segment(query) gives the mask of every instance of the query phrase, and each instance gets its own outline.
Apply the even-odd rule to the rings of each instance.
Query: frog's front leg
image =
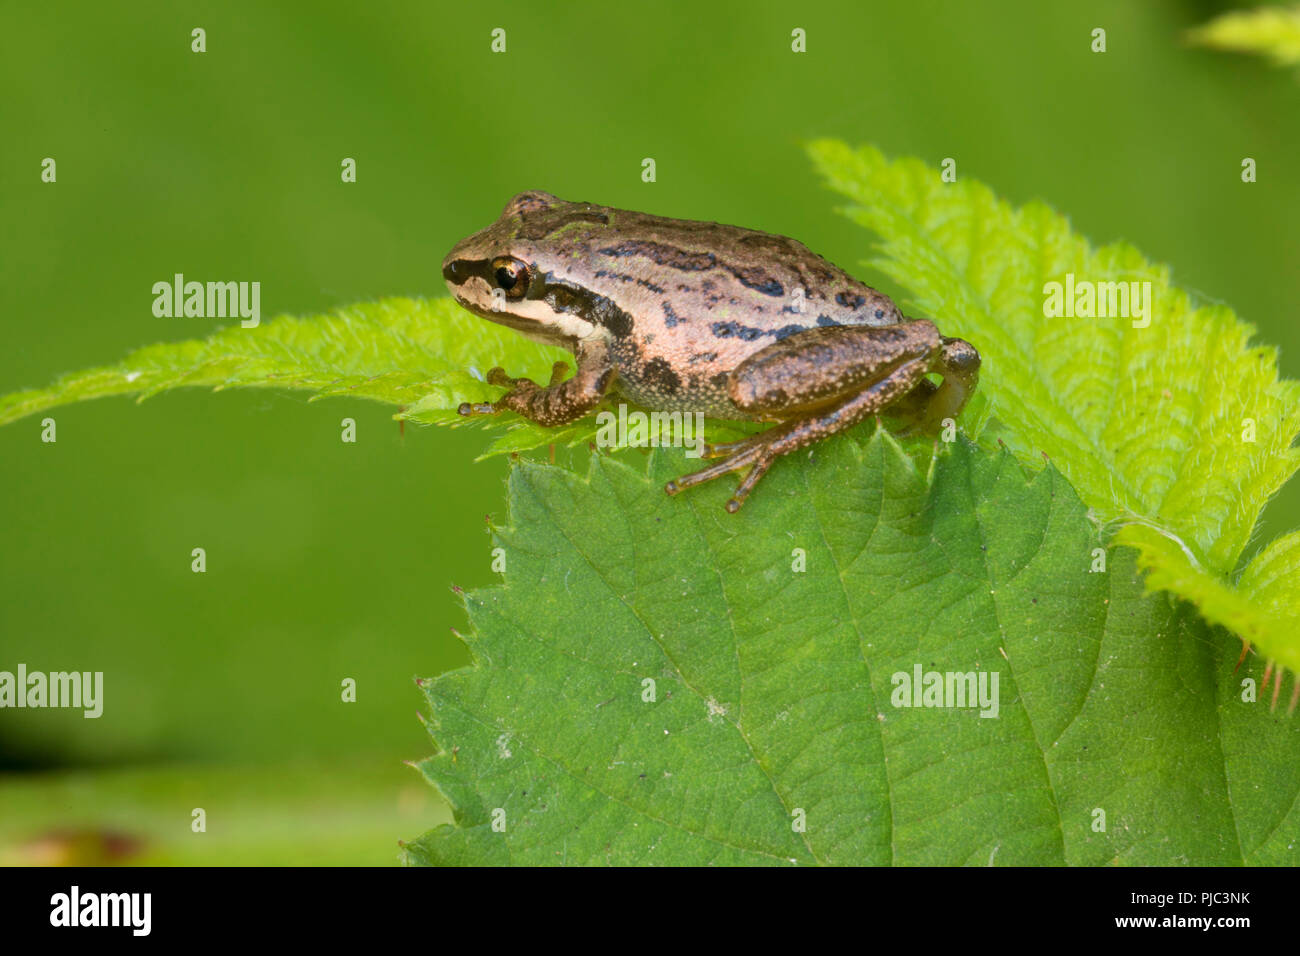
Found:
[[[839,432],[907,398],[906,412],[928,430],[961,410],[978,380],[979,355],[968,342],[942,337],[933,323],[922,320],[886,327],[823,326],[797,333],[756,352],[734,370],[728,380],[728,395],[737,408],[754,418],[781,421],[774,428],[739,442],[709,448],[709,457],[726,456],[716,464],[667,484],[669,495],[744,467],[751,468],[725,507],[734,514],[777,458]],[[936,388],[924,378],[930,371],[943,375],[943,384]]]
[[[461,415],[495,414],[506,409],[514,411],[523,417],[547,427],[552,427],[570,423],[584,417],[601,402],[613,382],[614,368],[604,342],[579,348],[576,354],[577,370],[572,378],[562,380],[569,367],[561,361],[554,365],[549,386],[543,387],[527,379],[510,378],[502,368],[492,368],[486,379],[491,384],[511,387],[509,391],[494,402],[479,404],[462,403],[458,410]]]

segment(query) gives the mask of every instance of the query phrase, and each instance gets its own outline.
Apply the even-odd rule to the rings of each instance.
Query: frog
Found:
[[[576,367],[557,361],[545,386],[492,367],[485,381],[508,390],[497,401],[459,405],[463,417],[511,413],[553,428],[579,420],[615,396],[656,412],[697,412],[714,419],[771,423],[771,427],[736,441],[705,445],[703,455],[714,463],[665,484],[669,495],[747,468],[724,508],[734,515],[777,460],[883,414],[902,421],[904,432],[936,432],[963,409],[978,383],[980,355],[966,340],[942,335],[933,320],[906,317],[891,299],[789,237],[715,222],[684,220],[558,198],[546,191],[528,190],[513,196],[493,223],[456,243],[442,262],[443,277],[455,301],[472,313],[572,354]]]

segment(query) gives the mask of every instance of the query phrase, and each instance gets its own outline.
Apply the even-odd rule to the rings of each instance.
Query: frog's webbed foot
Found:
[[[665,491],[670,495],[737,470],[750,468],[725,507],[735,514],[777,458],[844,430],[903,401],[903,414],[928,430],[961,409],[977,381],[979,355],[966,341],[941,337],[932,322],[922,320],[889,327],[820,327],[797,333],[758,351],[734,370],[728,384],[729,396],[736,407],[758,418],[784,418],[782,423],[765,432],[735,442],[706,446],[704,457],[722,457],[720,462],[666,484]],[[935,386],[924,377],[931,371],[943,374],[943,386]]]
[[[764,442],[755,442],[729,455],[723,460],[702,470],[683,476],[666,484],[665,491],[672,496],[686,489],[748,466],[753,466],[726,504],[726,510],[731,513],[738,511],[746,498],[774,461],[777,455],[768,453]],[[705,453],[705,457],[719,457],[709,451],[727,446],[709,446]],[[732,445],[745,445],[744,441]]]
[[[726,506],[728,512],[735,513],[755,486],[778,456],[764,451],[782,425],[771,430],[756,434],[733,442],[705,445],[701,457],[709,459],[724,458],[719,463],[669,482],[665,487],[667,494],[674,495],[685,489],[749,466],[750,470]]]
[[[501,366],[491,368],[485,378],[486,383],[500,387],[513,388],[523,383],[536,388],[535,384],[525,379],[517,379],[509,376]],[[463,416],[470,416],[489,415],[498,413],[501,409],[498,403],[467,403],[459,404],[458,413]]]
[[[586,348],[579,354],[577,371],[572,378],[565,379],[570,367],[564,362],[554,362],[549,384],[543,388],[530,379],[510,377],[501,366],[492,368],[485,377],[488,384],[508,388],[508,392],[492,403],[463,403],[457,408],[461,416],[491,415],[506,410],[514,411],[526,419],[548,427],[566,424],[580,419],[599,404],[612,382],[613,369],[603,344]]]
[[[758,433],[733,442],[705,445],[700,457],[710,459],[732,456],[743,450],[750,448],[761,441],[764,433]]]
[[[485,377],[485,381],[491,385],[508,388],[516,388],[522,384],[527,386],[536,387],[530,380],[514,378],[508,375],[502,367],[498,366],[490,369]],[[498,403],[467,403],[459,404],[458,413],[463,416],[489,415],[495,414],[502,409]]]

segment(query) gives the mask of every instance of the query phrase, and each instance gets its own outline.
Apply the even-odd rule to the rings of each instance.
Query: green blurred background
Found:
[[[222,320],[154,318],[150,286],[179,272],[196,279],[261,280],[263,315],[318,312],[374,296],[445,294],[436,265],[455,240],[491,221],[509,196],[525,187],[672,216],[731,222],[791,235],[865,277],[870,236],[836,215],[799,142],[828,134],[937,163],[945,156],[1013,202],[1044,198],[1094,241],[1128,239],[1206,299],[1227,302],[1282,349],[1283,373],[1300,377],[1300,112],[1298,77],[1254,58],[1187,48],[1181,33],[1232,5],[1212,2],[764,2],[636,4],[223,2],[7,5],[0,17],[0,131],[0,392],[45,384],[60,372],[115,361],[134,345],[204,335]],[[121,398],[56,410],[58,444],[41,444],[39,416],[0,429],[0,670],[104,670],[106,713],[96,721],[68,711],[0,711],[0,861],[392,863],[398,841],[450,817],[432,792],[402,761],[428,752],[413,681],[467,661],[450,630],[463,616],[450,587],[492,582],[483,515],[501,512],[506,462],[473,463],[483,433],[397,427],[385,406],[276,393],[181,391],[136,406]],[[1268,510],[1263,539],[1298,524],[1300,489],[1288,488]],[[358,444],[339,442],[342,416],[358,419]],[[1258,183],[1240,182],[1241,157],[1258,160]],[[208,833],[190,833],[190,808],[207,810]],[[40,183],[40,161],[57,159],[58,184]],[[342,158],[357,159],[358,183],[340,183]],[[207,549],[208,573],[190,572],[193,547]],[[1092,28],[1107,29],[1108,52],[1090,52]],[[192,28],[207,30],[207,53],[190,52]],[[807,53],[790,52],[792,28],[807,30]],[[357,703],[340,702],[342,678],[357,680]],[[642,158],[656,159],[658,182],[641,182]],[[489,51],[494,27],[507,30],[507,52]]]

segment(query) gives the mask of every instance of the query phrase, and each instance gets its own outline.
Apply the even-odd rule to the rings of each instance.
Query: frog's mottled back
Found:
[[[457,244],[444,263],[444,274],[456,298],[480,315],[515,328],[533,338],[569,347],[593,335],[608,336],[622,391],[640,405],[721,414],[728,410],[723,392],[725,374],[756,351],[796,333],[819,326],[884,326],[906,321],[892,301],[790,238],[716,223],[677,220],[579,202],[568,202],[535,190],[514,196],[495,223]],[[528,285],[521,296],[500,288],[497,278],[514,279],[513,268]],[[514,260],[505,276],[496,275],[505,260]]]

